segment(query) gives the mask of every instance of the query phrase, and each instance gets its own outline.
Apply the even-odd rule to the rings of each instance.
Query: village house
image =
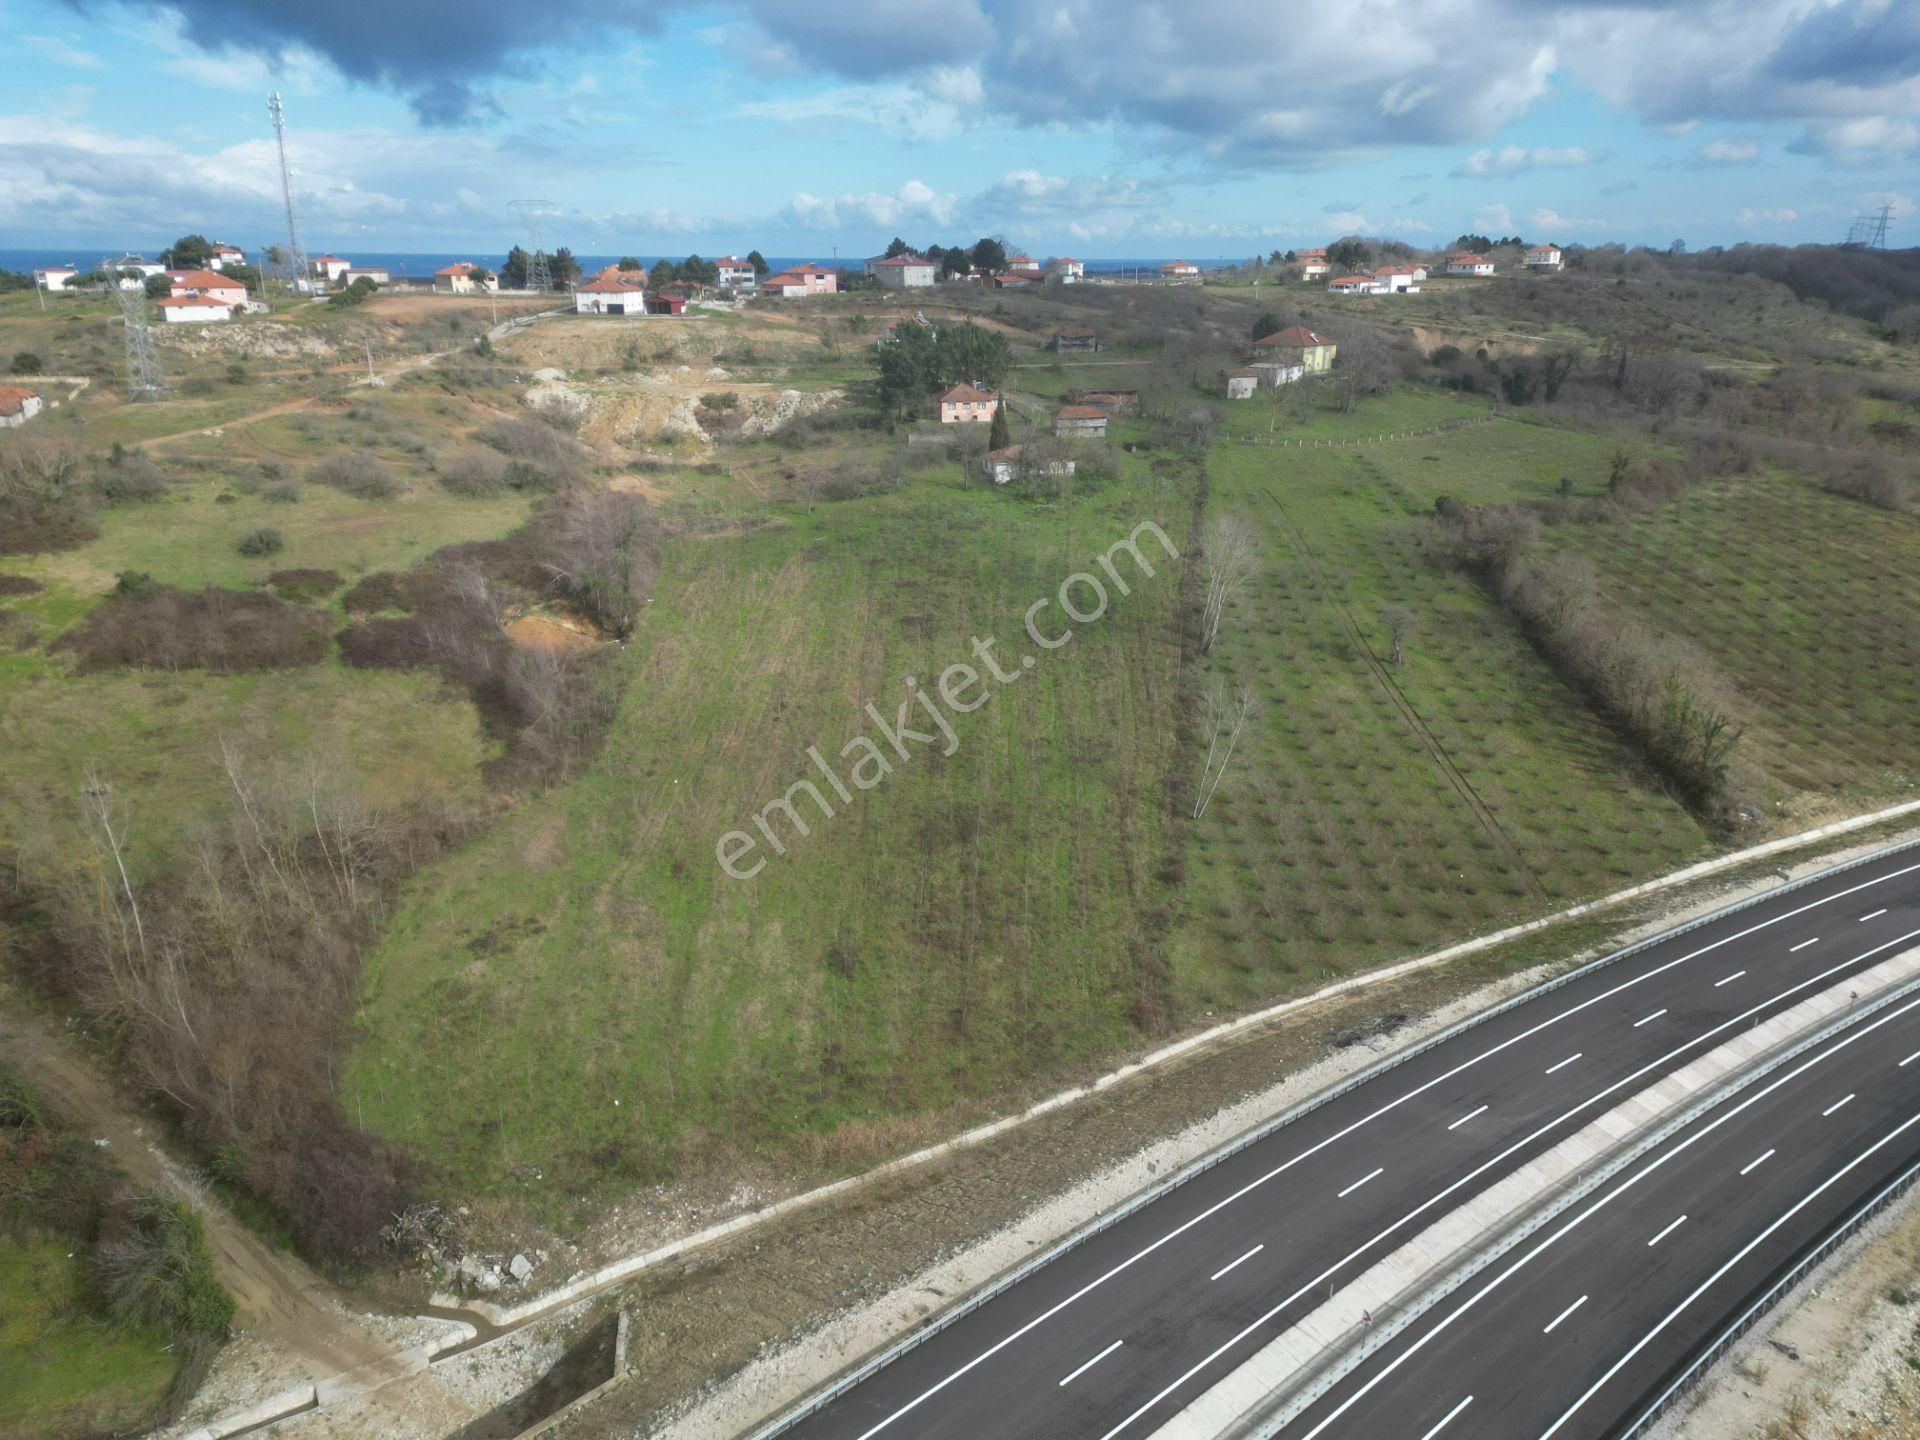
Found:
[[[1445,272],[1448,276],[1490,276],[1494,274],[1494,264],[1484,256],[1470,252],[1461,252],[1447,255],[1446,260]]]
[[[646,314],[647,302],[644,271],[620,272],[604,273],[575,288],[576,314],[620,316]]]
[[[329,284],[337,283],[352,264],[346,259],[328,254],[311,259],[310,263],[313,276]]]
[[[167,271],[171,284],[171,298],[202,298],[231,307],[245,305],[248,297],[245,286],[239,281],[210,270]]]
[[[682,294],[654,293],[645,297],[645,312],[652,315],[678,316],[683,314],[688,303],[688,297]]]
[[[1056,411],[1052,418],[1052,431],[1057,438],[1070,439],[1105,439],[1109,418],[1106,412],[1092,405],[1069,404]]]
[[[34,268],[33,274],[36,285],[45,291],[57,291],[69,288],[78,278],[78,272],[73,267],[57,267]]]
[[[1331,269],[1330,263],[1323,257],[1311,258],[1303,257],[1299,262],[1302,280],[1309,282],[1318,280],[1328,275]]]
[[[1000,289],[1016,289],[1041,284],[1042,278],[1038,273],[1023,271],[1008,271],[994,275],[991,280],[994,287]]]
[[[1551,244],[1528,247],[1525,253],[1523,263],[1528,269],[1547,270],[1557,270],[1563,267],[1563,254],[1559,247]]]
[[[1372,275],[1354,274],[1335,278],[1329,282],[1327,287],[1330,293],[1353,295],[1381,293]]]
[[[472,262],[460,261],[434,272],[433,287],[436,292],[451,294],[468,294],[498,291],[498,278]]]
[[[752,292],[756,287],[756,273],[753,265],[749,262],[730,255],[715,261],[717,287],[724,291]]]
[[[1039,262],[1024,254],[1017,254],[1008,258],[1006,268],[1010,271],[1033,275],[1038,275],[1042,273],[1042,267]]]
[[[232,303],[202,294],[169,296],[157,302],[164,321],[171,323],[215,323],[230,320],[238,307]]]
[[[837,273],[806,261],[776,275],[770,275],[758,284],[760,293],[778,298],[796,298],[813,295],[837,293]]]
[[[885,288],[898,290],[932,287],[937,277],[937,267],[934,262],[914,254],[904,254],[899,256],[869,261],[869,273]]]
[[[1227,372],[1225,376],[1226,396],[1230,401],[1251,398],[1260,384],[1260,373],[1251,367],[1239,370]]]
[[[384,286],[391,283],[390,271],[384,267],[351,267],[342,273],[342,283],[349,286],[361,279],[366,279],[378,286]]]
[[[989,423],[1003,401],[997,393],[984,391],[970,384],[962,382],[953,386],[938,398],[941,424],[970,423]]]
[[[1337,351],[1336,342],[1303,326],[1294,325],[1254,342],[1256,363],[1265,362],[1277,364],[1283,367],[1298,366],[1307,374],[1320,374],[1331,370]]]
[[[1201,272],[1196,264],[1181,259],[1164,263],[1160,268],[1161,277],[1169,280],[1180,281],[1199,279]]]
[[[129,253],[115,260],[103,262],[99,268],[103,272],[117,277],[117,288],[124,290],[137,290],[143,288],[146,280],[156,275],[168,273],[164,267]]]
[[[1418,282],[1426,278],[1425,268],[1414,265],[1394,265],[1375,268],[1373,275],[1377,293],[1391,294],[1398,293],[1414,293],[1418,291]]]
[[[987,452],[982,459],[982,471],[997,485],[1007,484],[1026,473],[1039,473],[1058,478],[1071,478],[1075,472],[1076,462],[1070,459],[1058,458],[1043,461],[1034,466],[1023,463],[1024,446],[1017,444]]]
[[[1097,332],[1086,328],[1070,328],[1055,332],[1048,347],[1056,353],[1085,353],[1098,352],[1100,348]]]
[[[224,270],[228,265],[245,264],[245,254],[240,248],[224,243],[215,243],[210,248],[208,267],[214,270]]]
[[[22,425],[43,411],[43,399],[39,393],[22,387],[10,386],[0,386],[0,426],[15,428]]]
[[[1049,260],[1047,268],[1049,273],[1058,277],[1062,283],[1077,283],[1085,278],[1085,262],[1073,257],[1060,256]]]
[[[1307,372],[1304,364],[1267,359],[1256,359],[1246,368],[1253,372],[1262,386],[1272,388],[1302,380]]]

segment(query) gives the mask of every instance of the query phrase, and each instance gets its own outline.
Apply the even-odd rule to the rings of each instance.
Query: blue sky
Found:
[[[1854,213],[1892,203],[1896,243],[1920,244],[1920,6],[1909,0],[1711,0],[1695,4],[1356,0],[1333,7],[1222,0],[1204,8],[1161,0],[848,0],[828,6],[769,0],[712,5],[575,0],[558,20],[501,0],[196,0],[176,5],[0,0],[0,247],[150,248],[190,229],[255,249],[281,231],[265,90],[285,92],[308,248],[496,252],[519,237],[511,200],[541,196],[561,208],[547,235],[582,252],[868,255],[897,233],[918,244],[997,234],[1038,255],[1231,257],[1320,242],[1354,230],[1441,246],[1468,229],[1580,243],[1835,241]]]

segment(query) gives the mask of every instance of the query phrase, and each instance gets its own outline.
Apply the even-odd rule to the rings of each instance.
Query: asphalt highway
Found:
[[[1911,849],[1795,887],[1646,948],[1477,1024],[1282,1127],[1059,1257],[785,1431],[806,1440],[870,1440],[874,1437],[1088,1440],[1147,1435],[1339,1286],[1472,1196],[1626,1098],[1766,1017],[1920,942],[1920,849]],[[1623,1379],[1588,1404],[1595,1416],[1634,1386]],[[1848,1125],[1873,1112],[1862,1094]],[[1372,1433],[1421,1435],[1395,1425]],[[1379,1386],[1367,1403],[1389,1403]]]
[[[1279,1433],[1282,1440],[1388,1436],[1592,1440],[1618,1433],[1665,1391],[1672,1378],[1785,1270],[1872,1195],[1920,1160],[1920,998],[1871,1017],[1725,1102],[1492,1265],[1470,1284],[1396,1336]]]

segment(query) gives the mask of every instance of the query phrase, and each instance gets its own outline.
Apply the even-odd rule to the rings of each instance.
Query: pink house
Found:
[[[940,419],[942,424],[990,422],[1001,404],[1001,397],[996,393],[984,391],[963,382],[955,385],[939,397]]]
[[[807,262],[762,280],[759,285],[760,293],[778,298],[793,298],[812,295],[837,293],[837,272]]]

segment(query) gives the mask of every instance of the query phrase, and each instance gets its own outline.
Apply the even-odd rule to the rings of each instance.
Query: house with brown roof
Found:
[[[807,262],[761,280],[758,287],[760,294],[781,298],[798,298],[812,295],[837,293],[837,272]]]
[[[310,263],[313,276],[330,284],[340,280],[342,276],[351,266],[350,260],[328,254],[312,258]]]
[[[199,296],[230,306],[243,306],[247,300],[247,290],[240,281],[211,270],[200,270],[167,271],[171,284],[171,297],[176,298]]]
[[[1352,295],[1381,293],[1381,288],[1376,282],[1373,276],[1365,274],[1355,274],[1338,277],[1328,282],[1327,290],[1332,293]]]
[[[1256,363],[1264,361],[1285,366],[1298,366],[1307,374],[1323,373],[1331,369],[1337,352],[1336,342],[1304,326],[1293,325],[1254,342]]]
[[[1551,244],[1528,247],[1522,259],[1526,268],[1538,270],[1557,270],[1563,267],[1563,254],[1559,247]]]
[[[988,392],[963,382],[954,385],[937,399],[941,424],[970,423],[989,423],[1002,403],[1002,397],[996,392]]]
[[[1330,263],[1323,254],[1318,256],[1302,256],[1299,261],[1302,281],[1313,281],[1329,275],[1331,268]]]
[[[645,274],[641,271],[620,272],[616,269],[610,272],[603,272],[592,280],[576,286],[575,293],[576,314],[619,316],[641,315],[647,312]]]
[[[1055,437],[1065,439],[1104,439],[1110,418],[1105,411],[1095,406],[1083,404],[1071,404],[1059,408],[1052,417],[1052,429]]]
[[[1008,257],[1006,268],[1010,271],[1039,275],[1042,271],[1042,267],[1039,262],[1023,253]]]
[[[930,287],[935,284],[938,268],[935,262],[918,255],[909,253],[897,256],[879,258],[868,262],[868,271],[883,288],[899,290]]]
[[[216,242],[210,246],[209,268],[216,270],[224,270],[228,265],[245,264],[245,253],[238,247],[221,242]]]
[[[451,294],[468,294],[498,291],[497,276],[472,262],[460,261],[435,271],[433,278],[433,287],[436,292]]]
[[[41,413],[43,406],[42,396],[36,391],[16,386],[0,385],[0,426],[17,428]]]
[[[1052,258],[1048,263],[1047,268],[1048,273],[1059,278],[1062,283],[1077,283],[1085,278],[1085,262],[1073,257],[1061,256]]]
[[[1201,273],[1200,268],[1195,264],[1182,259],[1166,262],[1160,266],[1160,273],[1164,279],[1179,281],[1198,279]]]
[[[1449,276],[1492,276],[1495,269],[1493,262],[1478,253],[1458,252],[1446,256],[1445,274]]]
[[[757,273],[751,262],[729,255],[714,262],[716,271],[716,285],[723,291],[751,293],[756,289]]]

